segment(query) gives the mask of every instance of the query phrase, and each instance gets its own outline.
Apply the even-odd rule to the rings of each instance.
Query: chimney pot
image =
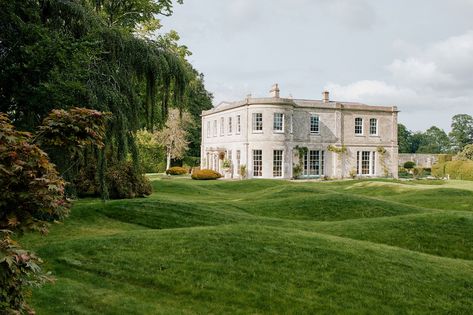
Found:
[[[270,89],[271,97],[275,98],[279,98],[280,96],[280,90],[278,85],[277,83],[273,85],[271,91]]]
[[[326,103],[330,102],[329,91],[325,91],[322,93],[323,97],[323,103]]]

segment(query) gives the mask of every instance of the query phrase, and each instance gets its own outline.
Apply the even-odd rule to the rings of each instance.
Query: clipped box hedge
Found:
[[[201,170],[195,170],[192,175],[192,179],[197,180],[215,180],[221,178],[222,176],[221,174],[213,170],[205,169]]]
[[[452,179],[465,180],[473,180],[473,161],[467,160],[466,161],[460,160],[451,161],[444,163],[439,163],[435,164],[432,168],[432,175],[436,177],[443,178],[448,176]]]
[[[166,169],[166,174],[171,175],[183,175],[188,173],[188,170],[186,168],[180,167],[172,167],[167,170]]]

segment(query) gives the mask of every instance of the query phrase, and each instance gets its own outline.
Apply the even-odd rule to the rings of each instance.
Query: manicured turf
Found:
[[[153,180],[155,193],[147,199],[112,201],[105,203],[95,200],[82,200],[75,203],[71,216],[63,223],[54,225],[47,237],[28,235],[21,240],[26,247],[35,249],[46,261],[46,266],[57,278],[56,283],[34,290],[32,302],[39,314],[262,314],[347,313],[446,314],[468,314],[473,312],[473,182],[401,182],[377,180],[328,182],[296,182],[264,180],[199,182],[180,178]]]

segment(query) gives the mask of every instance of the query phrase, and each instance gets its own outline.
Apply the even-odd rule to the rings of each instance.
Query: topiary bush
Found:
[[[405,162],[403,166],[404,168],[409,170],[414,168],[417,165],[412,161],[409,161]]]
[[[215,180],[221,178],[222,176],[221,174],[213,170],[205,169],[201,170],[198,170],[194,171],[192,175],[192,179],[197,180]]]
[[[148,179],[134,168],[131,162],[125,161],[112,166],[107,170],[106,177],[110,198],[115,199],[127,199],[139,197],[144,197],[150,195],[152,192],[152,188]]]
[[[173,167],[172,167],[167,170],[166,169],[166,174],[171,175],[183,175],[188,173],[188,170],[185,168],[177,166]]]

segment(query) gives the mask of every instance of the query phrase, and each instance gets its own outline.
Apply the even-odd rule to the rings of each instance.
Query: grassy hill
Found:
[[[56,283],[34,290],[32,302],[39,314],[217,314],[226,313],[247,314],[358,313],[439,314],[467,314],[473,312],[473,183],[457,182],[429,182],[405,183],[390,181],[294,182],[265,180],[200,182],[183,179],[158,179],[153,182],[155,194],[145,199],[113,201],[105,203],[95,200],[82,200],[75,203],[70,217],[63,223],[53,226],[48,237],[28,235],[21,240],[27,247],[35,249],[46,261],[46,269],[51,270],[57,279]]]

